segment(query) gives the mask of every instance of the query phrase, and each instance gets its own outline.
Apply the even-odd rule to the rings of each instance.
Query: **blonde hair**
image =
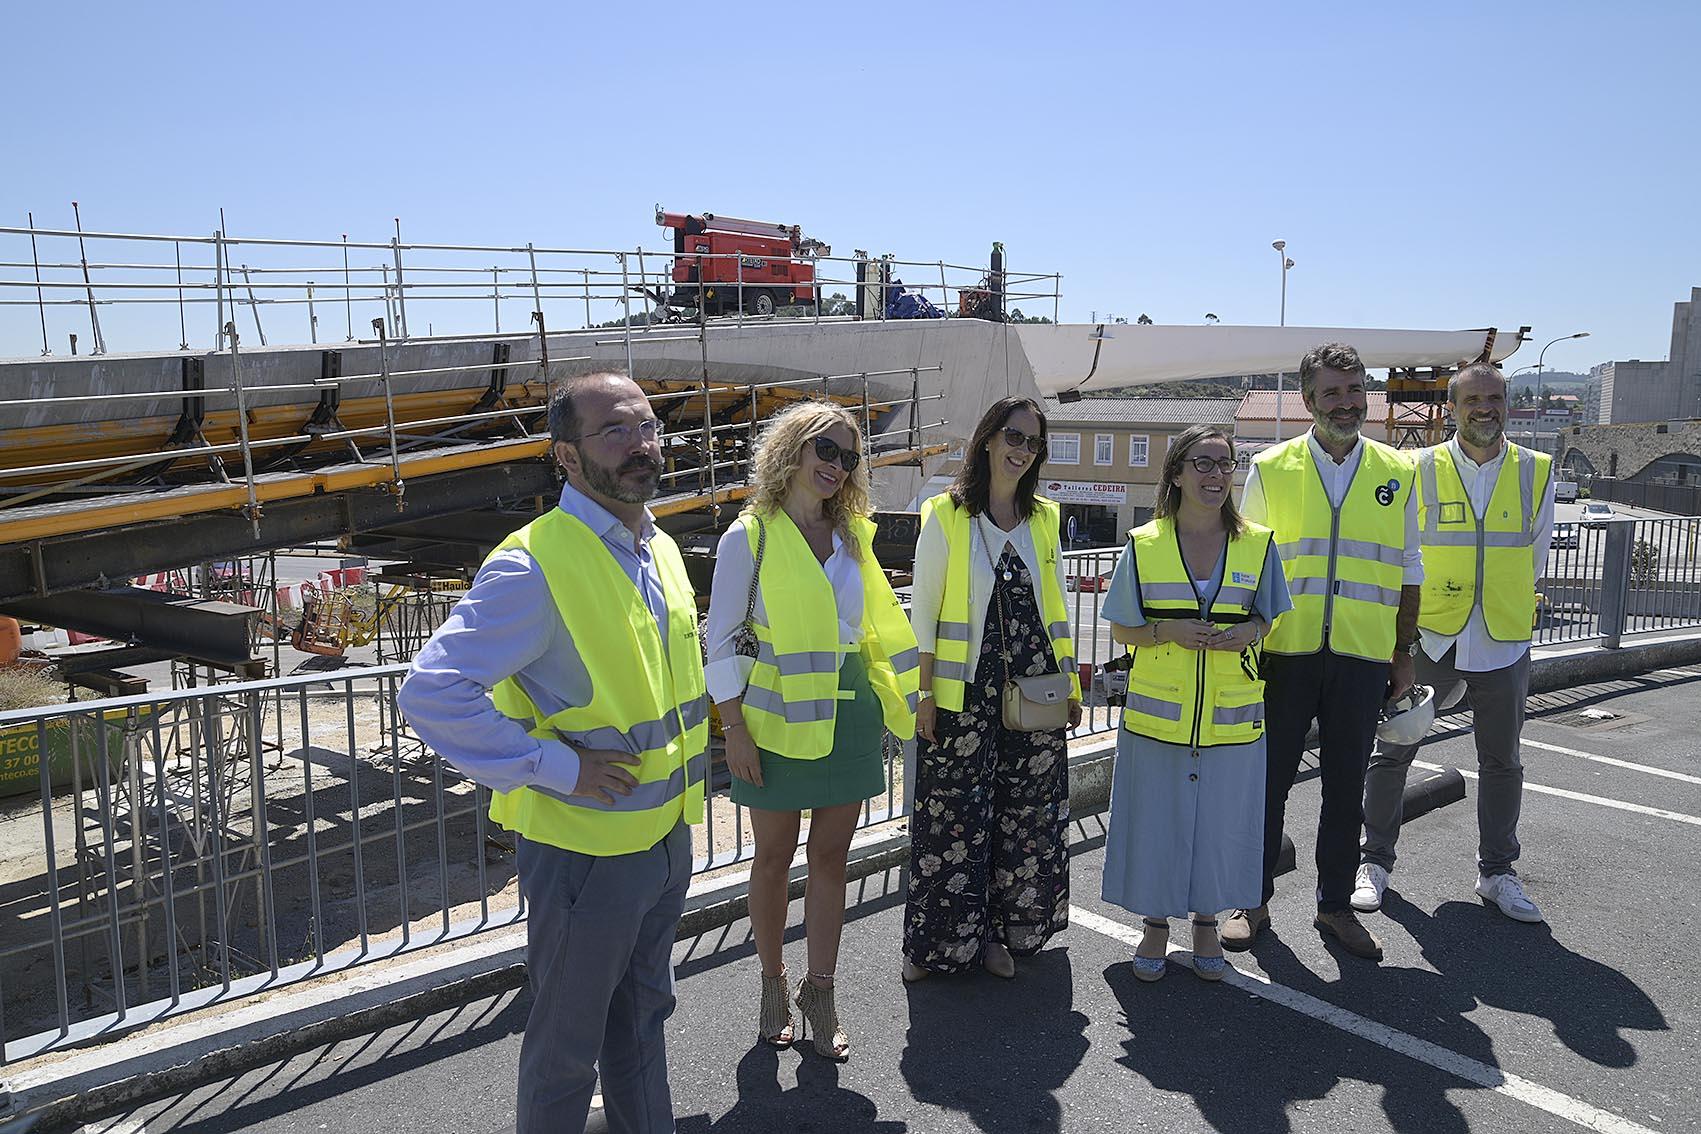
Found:
[[[868,455],[864,448],[862,431],[856,416],[838,404],[808,399],[794,404],[772,417],[757,437],[752,462],[752,492],[742,512],[771,516],[781,510],[795,477],[802,465],[802,448],[837,424],[849,428],[864,459],[849,473],[833,496],[824,501],[824,512],[853,555],[858,554],[850,529],[851,518],[871,515],[872,503]]]

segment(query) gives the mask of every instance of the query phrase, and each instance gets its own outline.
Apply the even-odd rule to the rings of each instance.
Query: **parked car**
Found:
[[[1086,575],[1066,574],[1065,581],[1066,590],[1073,592],[1102,592],[1108,590],[1110,575]]]
[[[1615,513],[1608,502],[1591,500],[1583,505],[1582,512],[1582,522],[1585,527],[1600,527],[1605,526],[1605,522],[1615,517]]]
[[[1557,549],[1577,549],[1580,544],[1580,534],[1575,523],[1557,523],[1554,529],[1551,547]]]
[[[1572,503],[1577,501],[1579,495],[1577,482],[1561,479],[1554,482],[1554,496],[1556,502],[1565,503]]]

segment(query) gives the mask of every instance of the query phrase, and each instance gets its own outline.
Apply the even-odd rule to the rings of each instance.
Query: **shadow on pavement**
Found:
[[[909,1025],[900,1062],[900,1072],[914,1101],[964,1114],[986,1134],[1053,1134],[1063,1129],[1062,1107],[1055,1095],[1081,1064],[1090,1045],[1085,1033],[1089,1017],[1073,1008],[1073,977],[1068,949],[1053,947],[1019,961],[1020,975],[1010,982],[979,972],[935,976],[903,987],[908,999]]]
[[[1366,1042],[1340,1043],[1332,1028],[1322,1023],[1300,1023],[1287,1009],[1250,998],[1231,1014],[1248,1017],[1246,1027],[1265,1029],[1268,1038],[1262,1046],[1268,1062],[1246,1066],[1242,1072],[1252,1080],[1276,1086],[1280,1095],[1269,1125],[1256,1123],[1244,1128],[1287,1132],[1289,1124],[1283,1109],[1293,1099],[1323,1097],[1339,1079],[1358,1079],[1383,1087],[1382,1107],[1392,1129],[1420,1134],[1468,1131],[1468,1120],[1444,1092],[1469,1086],[1462,1080]],[[1340,968],[1338,978],[1328,981],[1307,966],[1275,932],[1262,933],[1251,952],[1271,981],[1401,1030],[1491,1067],[1499,1067],[1491,1038],[1465,1015],[1478,1006],[1475,998],[1444,976],[1426,970],[1376,964],[1347,954],[1329,939],[1325,946]],[[1332,1039],[1330,1064],[1318,1067],[1297,1054],[1292,1046],[1295,1026]],[[1317,934],[1308,921],[1284,927],[1289,933]],[[1245,1048],[1231,1027],[1229,1051]],[[1267,1019],[1271,1012],[1282,1014],[1278,1022]],[[1202,1110],[1207,1110],[1207,1099],[1198,1099]]]
[[[1637,1063],[1637,1050],[1623,1034],[1623,1030],[1664,1031],[1670,1027],[1658,1007],[1631,979],[1605,964],[1573,952],[1555,938],[1548,924],[1520,925],[1479,904],[1456,901],[1444,903],[1430,916],[1390,891],[1382,909],[1419,943],[1424,958],[1439,971],[1441,985],[1457,990],[1455,995],[1500,1009],[1549,1019],[1556,1037],[1572,1051],[1598,1065],[1625,1069]]]
[[[169,1130],[176,1134],[236,1134],[251,1127],[372,1084],[396,1078],[407,1071],[443,1062],[523,1030],[531,1000],[522,994],[502,1002],[466,1005],[440,1016],[318,1049],[309,1060],[301,1056],[270,1066],[261,1076],[251,1073],[222,1081],[215,1091],[178,1096],[147,1121],[147,1129]],[[290,1081],[280,1084],[273,1081],[287,1075]],[[453,1074],[453,1063],[446,1065],[445,1074]]]
[[[761,1044],[754,1047],[738,1063],[736,1077],[738,1098],[734,1106],[715,1121],[705,1113],[679,1118],[676,1125],[678,1134],[740,1134],[770,1131],[810,1131],[819,1134],[906,1134],[908,1127],[904,1122],[877,1120],[877,1107],[868,1097],[839,1085],[841,1065],[816,1055],[809,1043],[798,1046],[804,1057],[797,1065],[797,1086],[785,1090],[779,1081],[781,1052]]]

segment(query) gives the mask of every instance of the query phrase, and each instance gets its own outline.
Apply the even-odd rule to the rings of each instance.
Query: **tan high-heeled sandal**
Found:
[[[850,1043],[848,1035],[839,1023],[835,1002],[835,992],[832,987],[822,988],[814,984],[807,975],[799,984],[795,1001],[802,1015],[801,1038],[807,1038],[811,1026],[815,1031],[814,1044],[816,1052],[824,1057],[840,1061],[848,1059]]]
[[[762,1042],[777,1048],[789,1048],[793,1042],[795,1033],[788,997],[788,975],[783,965],[780,972],[772,976],[762,975],[761,980],[762,989],[758,1036]]]

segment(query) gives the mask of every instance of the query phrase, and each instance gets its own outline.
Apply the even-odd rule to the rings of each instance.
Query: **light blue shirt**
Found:
[[[1128,541],[1115,569],[1101,608],[1101,617],[1110,622],[1131,628],[1147,625],[1134,562],[1132,541]],[[1269,544],[1259,584],[1251,610],[1267,623],[1273,623],[1276,618],[1293,607],[1274,539]],[[1226,563],[1227,543],[1219,556],[1210,578],[1194,581],[1208,611],[1220,587]]]
[[[525,725],[496,711],[489,692],[502,680],[512,676],[542,715],[590,703],[593,689],[578,647],[560,616],[543,572],[528,551],[515,548],[496,553],[480,569],[467,593],[419,653],[397,696],[400,710],[424,742],[476,782],[501,792],[534,785],[566,796],[576,789],[580,763],[577,751],[559,740],[533,738]],[[570,485],[563,486],[559,507],[598,534],[654,616],[666,648],[666,603],[650,546],[656,528],[648,509],[638,536],[608,510]],[[585,593],[585,602],[607,601],[605,596]]]

